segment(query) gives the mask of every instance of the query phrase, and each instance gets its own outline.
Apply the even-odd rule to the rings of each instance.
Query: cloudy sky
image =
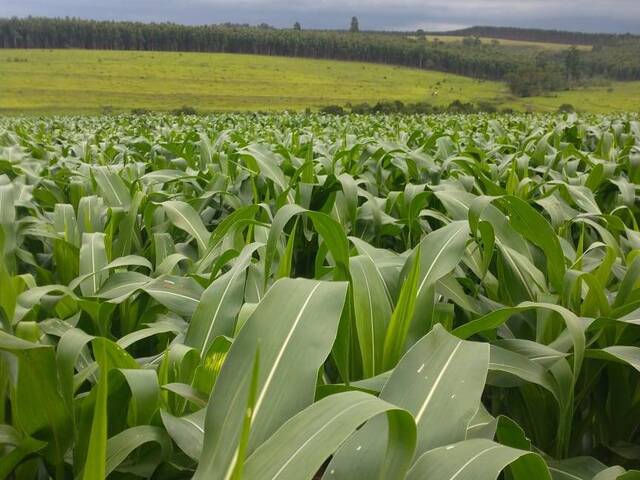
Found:
[[[121,19],[147,21],[170,21],[189,24],[233,22],[254,24],[265,22],[278,27],[290,26],[294,21],[300,21],[306,28],[346,28],[352,15],[358,16],[362,29],[413,30],[419,28],[430,30],[443,30],[475,25],[495,25],[548,28],[596,32],[640,33],[640,0],[107,0],[0,0],[0,16],[71,16],[100,19]]]

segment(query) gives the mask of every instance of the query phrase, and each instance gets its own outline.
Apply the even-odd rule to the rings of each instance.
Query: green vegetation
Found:
[[[128,112],[135,108],[168,111],[187,105],[202,111],[229,110],[274,110],[316,108],[332,104],[375,102],[382,100],[399,100],[405,102],[427,101],[443,106],[457,99],[468,101],[488,101],[500,95],[504,87],[497,82],[484,82],[464,77],[397,67],[351,62],[308,60],[250,55],[190,53],[41,50],[0,50],[0,109],[5,112],[100,113],[102,107],[109,107],[116,112]],[[25,60],[16,63],[14,57]]]
[[[496,39],[539,44],[576,45],[586,46],[603,45],[618,42],[619,40],[638,38],[638,35],[622,34],[590,33],[582,32],[528,28],[511,27],[477,26],[433,34],[442,37],[452,36],[461,38],[470,37],[480,37],[492,39]]]
[[[608,82],[602,85],[555,93],[551,96],[524,98],[513,97],[503,83],[478,80],[437,72],[362,63],[229,54],[97,51],[83,50],[32,50],[10,49],[0,51],[0,112],[34,114],[124,112],[139,110],[170,111],[187,106],[200,112],[219,111],[269,111],[317,109],[330,105],[346,106],[367,103],[373,106],[379,101],[424,102],[436,107],[446,107],[455,101],[492,105],[497,108],[554,112],[564,103],[571,103],[580,111],[599,113],[640,110],[640,82]]]
[[[483,43],[491,44],[497,42],[497,44],[506,46],[523,47],[528,47],[536,49],[541,49],[557,51],[569,49],[569,45],[561,43],[535,41],[521,40],[515,40],[499,38],[481,37],[475,37],[456,35],[438,35],[426,34],[425,39],[432,42],[436,41],[446,43],[462,43],[465,39],[474,38],[478,38]],[[576,47],[582,51],[590,51],[593,47],[590,45],[577,45]],[[412,38],[416,38],[414,35]]]
[[[577,88],[567,91],[549,93],[543,96],[506,100],[504,105],[518,110],[523,109],[527,111],[556,111],[563,103],[572,104],[577,111],[602,113],[615,112],[640,112],[640,82],[613,82],[598,86],[593,86],[582,88]]]
[[[637,115],[586,116],[520,115],[233,115],[160,115],[0,119],[0,478],[19,480],[185,479],[284,480],[429,480],[506,478],[516,480],[592,480],[637,478],[640,414],[640,121]]]
[[[331,31],[288,29],[276,29],[264,23],[256,27],[230,24],[190,26],[167,23],[153,23],[121,22],[29,17],[23,18],[0,19],[0,48],[76,48],[106,50],[181,51],[237,53],[359,61],[397,65],[458,74],[481,79],[504,80],[521,66],[534,64],[540,70],[559,71],[567,82],[548,84],[548,88],[567,89],[577,77],[588,81],[600,77],[616,80],[640,80],[640,36],[595,35],[585,37],[594,40],[586,44],[594,47],[583,51],[578,50],[580,59],[576,73],[570,71],[566,62],[566,50],[542,48],[494,42],[486,43],[472,35],[460,42],[425,42],[420,35],[411,35],[407,32],[373,32],[361,31],[357,18],[352,18],[349,30]],[[547,32],[551,38],[584,40],[585,35],[566,32]],[[543,31],[522,30],[522,39],[527,40],[528,35],[548,41]],[[506,38],[514,37],[512,29],[505,29]],[[484,36],[492,36],[489,30]]]

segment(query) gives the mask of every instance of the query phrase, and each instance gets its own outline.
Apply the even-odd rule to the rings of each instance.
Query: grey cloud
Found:
[[[640,0],[634,0],[510,0],[298,0],[294,2],[283,0],[144,0],[113,0],[109,2],[100,2],[93,0],[3,0],[0,16],[18,15],[75,16],[84,18],[137,20],[144,21],[170,21],[192,24],[233,22],[254,24],[264,22],[281,27],[300,21],[306,28],[346,28],[351,15],[358,15],[362,29],[409,29],[423,28],[433,30],[455,28],[474,25],[495,25],[548,28],[589,31],[640,33]]]

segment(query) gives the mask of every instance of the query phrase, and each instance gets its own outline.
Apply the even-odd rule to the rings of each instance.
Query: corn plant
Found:
[[[0,120],[0,479],[219,479],[223,480],[382,479],[637,479],[640,465],[640,245],[638,189],[640,182],[640,120],[634,116],[349,116],[265,115],[15,118]]]

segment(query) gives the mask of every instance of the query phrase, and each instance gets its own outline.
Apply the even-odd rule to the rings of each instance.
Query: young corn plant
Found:
[[[638,189],[640,182],[640,121],[633,115],[597,116],[346,116],[270,115],[2,118],[0,126],[0,479],[212,479],[229,480],[374,479],[631,479],[640,476],[640,248]]]

